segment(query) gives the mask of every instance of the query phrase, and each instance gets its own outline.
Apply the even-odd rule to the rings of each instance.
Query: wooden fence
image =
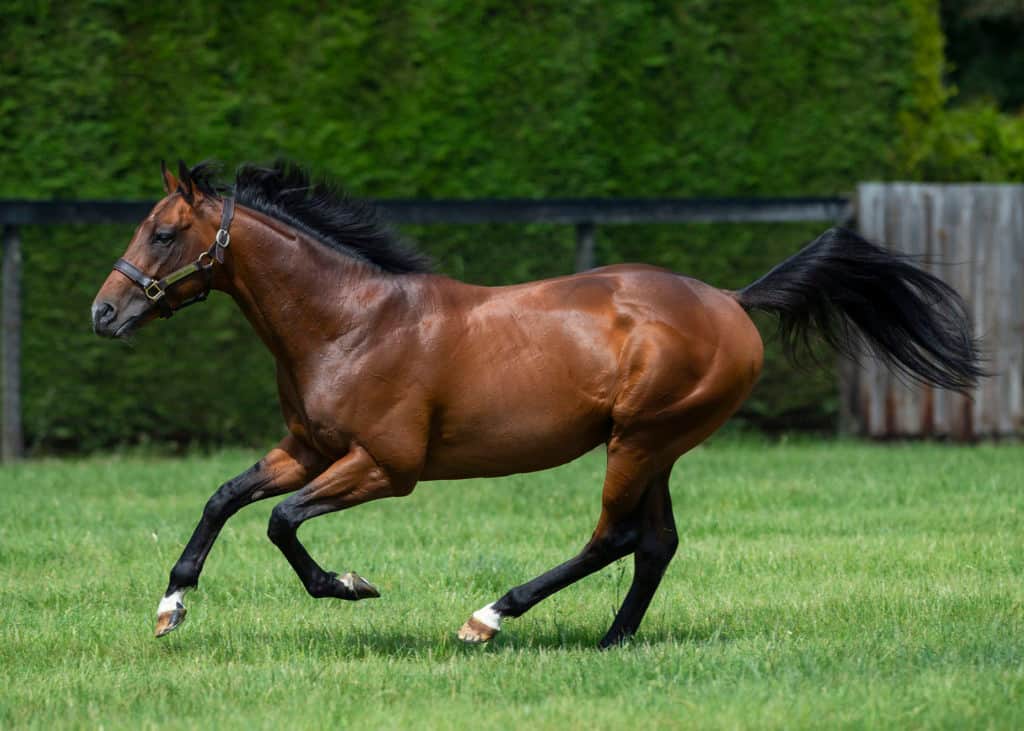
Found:
[[[795,222],[816,221],[845,224],[851,216],[848,198],[825,197],[815,198],[646,199],[444,200],[387,200],[376,203],[387,219],[397,224],[418,224],[539,223],[572,225],[576,227],[575,271],[581,271],[594,267],[596,226],[603,224],[661,224],[711,222]],[[148,214],[153,202],[133,201],[36,201],[0,200],[0,224],[3,228],[2,318],[3,322],[3,422],[0,452],[4,461],[18,459],[23,453],[20,400],[21,342],[21,283],[20,226],[68,224],[136,224]]]
[[[969,306],[976,334],[982,338],[992,378],[984,379],[970,398],[925,387],[908,387],[873,359],[865,358],[861,369],[845,364],[841,369],[842,424],[845,430],[874,437],[919,437],[940,436],[962,441],[1019,435],[1024,424],[1024,373],[1024,186],[1018,185],[865,183],[857,187],[857,219],[860,232],[870,240],[885,242],[894,250],[922,258],[920,264],[959,290]]]

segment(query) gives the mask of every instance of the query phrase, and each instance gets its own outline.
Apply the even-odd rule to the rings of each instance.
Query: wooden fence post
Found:
[[[576,229],[575,272],[582,272],[594,268],[596,262],[595,257],[595,226],[593,222],[585,222],[576,224]]]
[[[21,412],[21,263],[20,240],[16,225],[4,226],[3,237],[2,281],[2,319],[3,323],[2,352],[3,367],[2,384],[3,397],[2,444],[0,451],[3,461],[11,461],[23,457],[23,447]]]

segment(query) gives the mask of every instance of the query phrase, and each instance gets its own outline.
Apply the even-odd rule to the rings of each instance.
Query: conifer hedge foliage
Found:
[[[719,0],[644,0],[383,2],[313,3],[144,3],[115,0],[64,2],[2,0],[0,43],[0,198],[156,198],[160,193],[159,160],[218,158],[228,166],[286,155],[336,177],[360,197],[493,197],[823,195],[850,192],[859,180],[901,175],[924,153],[914,147],[943,103],[941,37],[933,0],[863,0],[857,3]],[[149,327],[129,346],[96,340],[89,330],[89,303],[132,233],[129,227],[24,228],[25,271],[24,404],[27,437],[36,448],[93,448],[126,441],[267,443],[281,434],[272,361],[225,296]],[[598,230],[601,261],[639,260],[663,265],[728,288],[745,284],[819,232],[821,226],[608,227]],[[408,229],[407,234],[435,257],[442,271],[472,282],[495,284],[566,273],[572,265],[573,230],[564,227],[476,226]],[[771,350],[765,380],[743,414],[753,424],[825,427],[836,410],[832,375],[793,374]]]

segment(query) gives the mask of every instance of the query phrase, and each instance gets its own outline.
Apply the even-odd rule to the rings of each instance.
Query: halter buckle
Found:
[[[217,245],[223,248],[228,248],[230,244],[230,234],[227,229],[221,228],[217,232],[215,239]]]
[[[148,299],[154,302],[158,301],[165,296],[165,290],[160,285],[160,281],[153,281],[144,288],[144,292]]]
[[[215,259],[212,253],[208,250],[201,253],[194,263],[197,268],[201,270],[206,270],[213,266]],[[204,264],[204,259],[208,259],[208,262]]]

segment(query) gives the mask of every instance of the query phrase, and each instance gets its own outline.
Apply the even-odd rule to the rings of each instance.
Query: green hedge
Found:
[[[919,175],[931,181],[944,182],[976,181],[1017,182],[1024,180],[1024,117],[1003,114],[990,103],[973,103],[966,106],[950,109],[936,119],[925,132],[916,148],[917,158],[912,162]]]
[[[928,126],[943,103],[941,41],[934,0],[873,0],[855,3],[723,0],[532,2],[454,0],[442,3],[355,2],[346,4],[181,2],[169,7],[114,0],[59,3],[5,1],[0,36],[0,197],[156,197],[159,159],[218,157],[229,165],[285,154],[339,177],[357,194],[368,197],[826,195],[851,191],[859,180],[900,174],[923,154],[903,142]],[[271,361],[228,301],[215,301],[147,329],[131,348],[98,341],[89,333],[88,303],[132,233],[119,227],[25,229],[25,423],[33,446],[84,448],[144,440],[266,442],[280,433]],[[799,247],[821,226],[608,227],[598,230],[602,261],[640,260],[661,264],[726,287],[741,286]],[[571,267],[572,230],[562,227],[474,226],[417,228],[408,232],[453,275],[475,282],[501,283],[563,273]],[[832,374],[794,375],[771,350],[764,382],[744,414],[753,423],[823,426],[835,417]]]

